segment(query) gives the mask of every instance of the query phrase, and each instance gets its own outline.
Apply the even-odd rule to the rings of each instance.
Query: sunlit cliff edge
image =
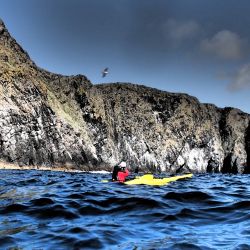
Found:
[[[29,56],[10,35],[3,22],[0,19],[0,166],[13,164],[22,168],[32,167],[37,168],[88,170],[110,170],[114,164],[125,159],[132,170],[138,166],[140,170],[158,172],[165,171],[170,173],[183,172],[211,172],[234,173],[250,173],[250,115],[233,108],[219,108],[211,104],[202,104],[194,97],[184,94],[178,94],[166,92],[130,83],[117,83],[97,85],[93,85],[84,75],[66,76],[51,73],[40,68],[31,60]]]

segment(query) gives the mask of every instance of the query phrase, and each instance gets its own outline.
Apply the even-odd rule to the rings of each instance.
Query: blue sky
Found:
[[[172,92],[180,92],[195,96],[203,103],[212,103],[220,107],[230,106],[238,108],[250,114],[250,25],[250,1],[244,0],[110,0],[1,0],[0,17],[5,23],[10,33],[27,52],[37,65],[49,71],[66,75],[84,74],[94,83],[125,82],[140,84]],[[108,66],[111,72],[104,79],[101,75],[101,71]]]

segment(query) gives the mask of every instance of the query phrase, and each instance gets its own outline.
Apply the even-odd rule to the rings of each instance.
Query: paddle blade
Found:
[[[102,183],[108,183],[110,181],[108,180],[101,180]]]

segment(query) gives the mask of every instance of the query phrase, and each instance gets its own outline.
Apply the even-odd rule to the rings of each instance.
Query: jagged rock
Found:
[[[219,171],[219,162],[215,160],[212,158],[210,158],[207,165],[207,172],[210,173],[218,173]]]
[[[0,159],[22,165],[62,166],[85,170],[111,169],[112,165],[123,159],[134,169],[150,171],[187,172],[200,172],[249,173],[250,153],[250,116],[237,109],[229,108],[221,109],[211,104],[202,104],[195,98],[185,94],[176,94],[128,83],[120,83],[100,85],[93,85],[84,75],[70,76],[65,76],[48,72],[38,67],[30,59],[28,55],[16,42],[10,35],[1,20],[0,23]]]
[[[246,131],[245,138],[245,150],[247,155],[246,160],[247,161],[243,164],[244,166],[244,173],[245,173],[249,174],[250,172],[250,121],[249,123]]]
[[[5,27],[3,22],[0,18],[0,35],[3,34],[3,33],[5,29]]]

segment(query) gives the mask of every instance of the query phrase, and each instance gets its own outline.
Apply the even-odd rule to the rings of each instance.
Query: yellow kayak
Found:
[[[194,175],[192,174],[188,174],[176,176],[163,178],[161,179],[153,178],[155,177],[151,174],[147,174],[140,177],[138,177],[135,179],[126,181],[124,184],[129,185],[138,185],[142,184],[147,185],[155,185],[159,186],[161,185],[165,185],[171,182],[181,179],[188,178],[190,178]]]

